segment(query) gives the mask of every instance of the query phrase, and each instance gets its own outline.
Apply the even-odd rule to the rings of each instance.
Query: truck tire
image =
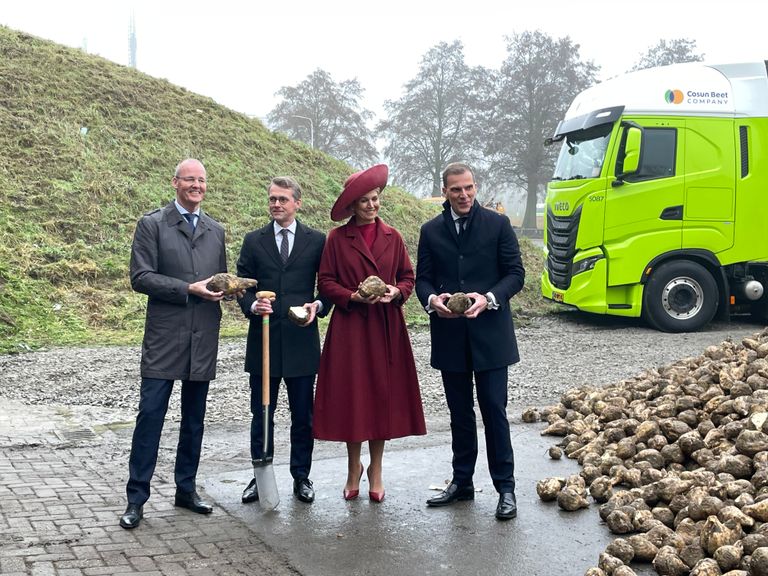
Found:
[[[643,316],[649,324],[660,331],[671,332],[694,332],[711,321],[717,311],[718,289],[715,280],[706,268],[696,262],[685,260],[667,262],[658,266],[653,272],[645,286],[643,297]]]

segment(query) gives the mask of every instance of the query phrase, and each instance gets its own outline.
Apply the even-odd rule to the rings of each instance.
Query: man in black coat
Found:
[[[325,315],[330,311],[331,303],[316,296],[317,274],[325,241],[325,235],[300,223],[295,216],[301,205],[301,189],[293,179],[285,177],[273,178],[267,190],[271,221],[264,227],[248,233],[244,240],[237,265],[239,276],[256,279],[259,289],[276,292],[275,302],[255,298],[256,289],[250,289],[240,301],[243,312],[250,321],[244,369],[250,374],[252,423],[251,428],[251,456],[254,461],[261,460],[264,454],[263,437],[263,414],[261,401],[262,357],[262,314],[270,314],[270,383],[269,444],[266,448],[266,455],[272,455],[274,450],[274,413],[281,379],[285,381],[291,417],[291,442],[290,471],[294,479],[293,492],[300,501],[311,503],[314,499],[313,485],[309,478],[313,447],[312,421],[315,377],[318,369],[320,354],[319,332],[316,317]],[[301,305],[308,313],[306,324],[298,325],[288,318],[288,308]],[[259,500],[255,477],[243,491],[242,502],[247,503]]]
[[[442,506],[474,498],[473,478],[478,448],[473,396],[473,380],[484,425],[489,469],[495,488],[500,494],[495,516],[501,520],[515,518],[517,511],[514,489],[514,461],[506,412],[508,366],[519,360],[509,300],[522,289],[525,275],[517,240],[508,218],[480,206],[476,201],[477,188],[471,168],[466,164],[452,163],[443,171],[444,212],[422,226],[419,240],[416,286],[417,297],[430,315],[431,345],[431,366],[441,371],[451,422],[453,459],[453,480],[445,490],[427,501],[428,506]],[[445,305],[454,292],[464,292],[474,303],[462,314],[451,312]]]
[[[196,491],[195,480],[199,462],[209,381],[215,378],[221,312],[219,303],[223,293],[209,291],[205,286],[214,274],[227,271],[224,228],[199,208],[206,193],[206,170],[199,160],[187,159],[178,164],[172,183],[177,198],[166,206],[144,215],[137,224],[131,251],[130,274],[132,289],[148,296],[141,362],[141,395],[130,455],[127,494],[128,505],[120,521],[122,528],[137,528],[143,516],[143,505],[150,496],[150,481],[156,465],[161,434],[174,380],[181,380],[181,422],[175,466],[176,505],[204,514],[210,513],[213,507],[201,500]]]

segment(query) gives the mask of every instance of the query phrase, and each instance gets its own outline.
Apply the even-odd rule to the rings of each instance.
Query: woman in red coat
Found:
[[[385,495],[382,478],[382,462],[385,440],[426,433],[416,369],[402,308],[414,288],[414,273],[402,236],[378,217],[380,193],[387,184],[388,170],[387,165],[378,165],[349,177],[331,212],[331,220],[338,221],[351,216],[347,223],[329,232],[319,269],[319,292],[335,304],[327,332],[319,367],[313,429],[316,439],[347,442],[348,459],[347,478],[343,493],[346,500],[358,497],[363,468],[361,461],[361,442],[369,441],[370,463],[368,468],[369,496],[372,501],[381,502]],[[363,297],[358,290],[359,284],[370,275],[378,276],[387,284],[385,296]]]

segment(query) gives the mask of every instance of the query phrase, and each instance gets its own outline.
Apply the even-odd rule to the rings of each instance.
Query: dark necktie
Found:
[[[289,251],[288,230],[286,229],[281,230],[282,238],[280,246],[280,255],[283,263],[285,264],[289,257]]]
[[[457,219],[458,223],[458,235],[460,236],[464,233],[466,224],[467,218],[466,216],[462,216]]]
[[[192,234],[194,234],[195,228],[195,215],[191,213],[187,213],[183,214],[184,217],[187,221],[189,225],[189,230],[190,230]]]

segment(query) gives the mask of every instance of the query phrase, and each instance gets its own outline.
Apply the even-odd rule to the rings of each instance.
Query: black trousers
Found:
[[[508,397],[507,392],[507,378],[508,370],[506,366],[498,369],[476,372],[451,372],[441,371],[446,398],[450,413],[453,459],[453,481],[460,486],[472,483],[478,450],[476,419],[474,408],[473,387],[477,392],[477,399],[484,425],[488,465],[493,484],[498,492],[513,492],[515,487],[514,472],[514,458],[506,410]]]
[[[129,479],[126,489],[129,504],[143,505],[150,497],[150,482],[156,466],[161,435],[174,381],[161,379],[142,378],[139,408],[133,435],[129,464]],[[181,423],[175,465],[175,482],[179,492],[191,492],[195,490],[195,479],[199,463],[204,427],[204,421],[209,382],[183,380],[181,391]]]
[[[294,479],[308,478],[310,473],[314,441],[312,429],[315,375],[284,378],[291,415],[290,442],[290,472]],[[250,374],[252,424],[251,425],[251,456],[253,460],[259,460],[264,456],[263,436],[262,375]],[[274,415],[281,377],[270,378],[269,437],[266,455],[274,455]]]

